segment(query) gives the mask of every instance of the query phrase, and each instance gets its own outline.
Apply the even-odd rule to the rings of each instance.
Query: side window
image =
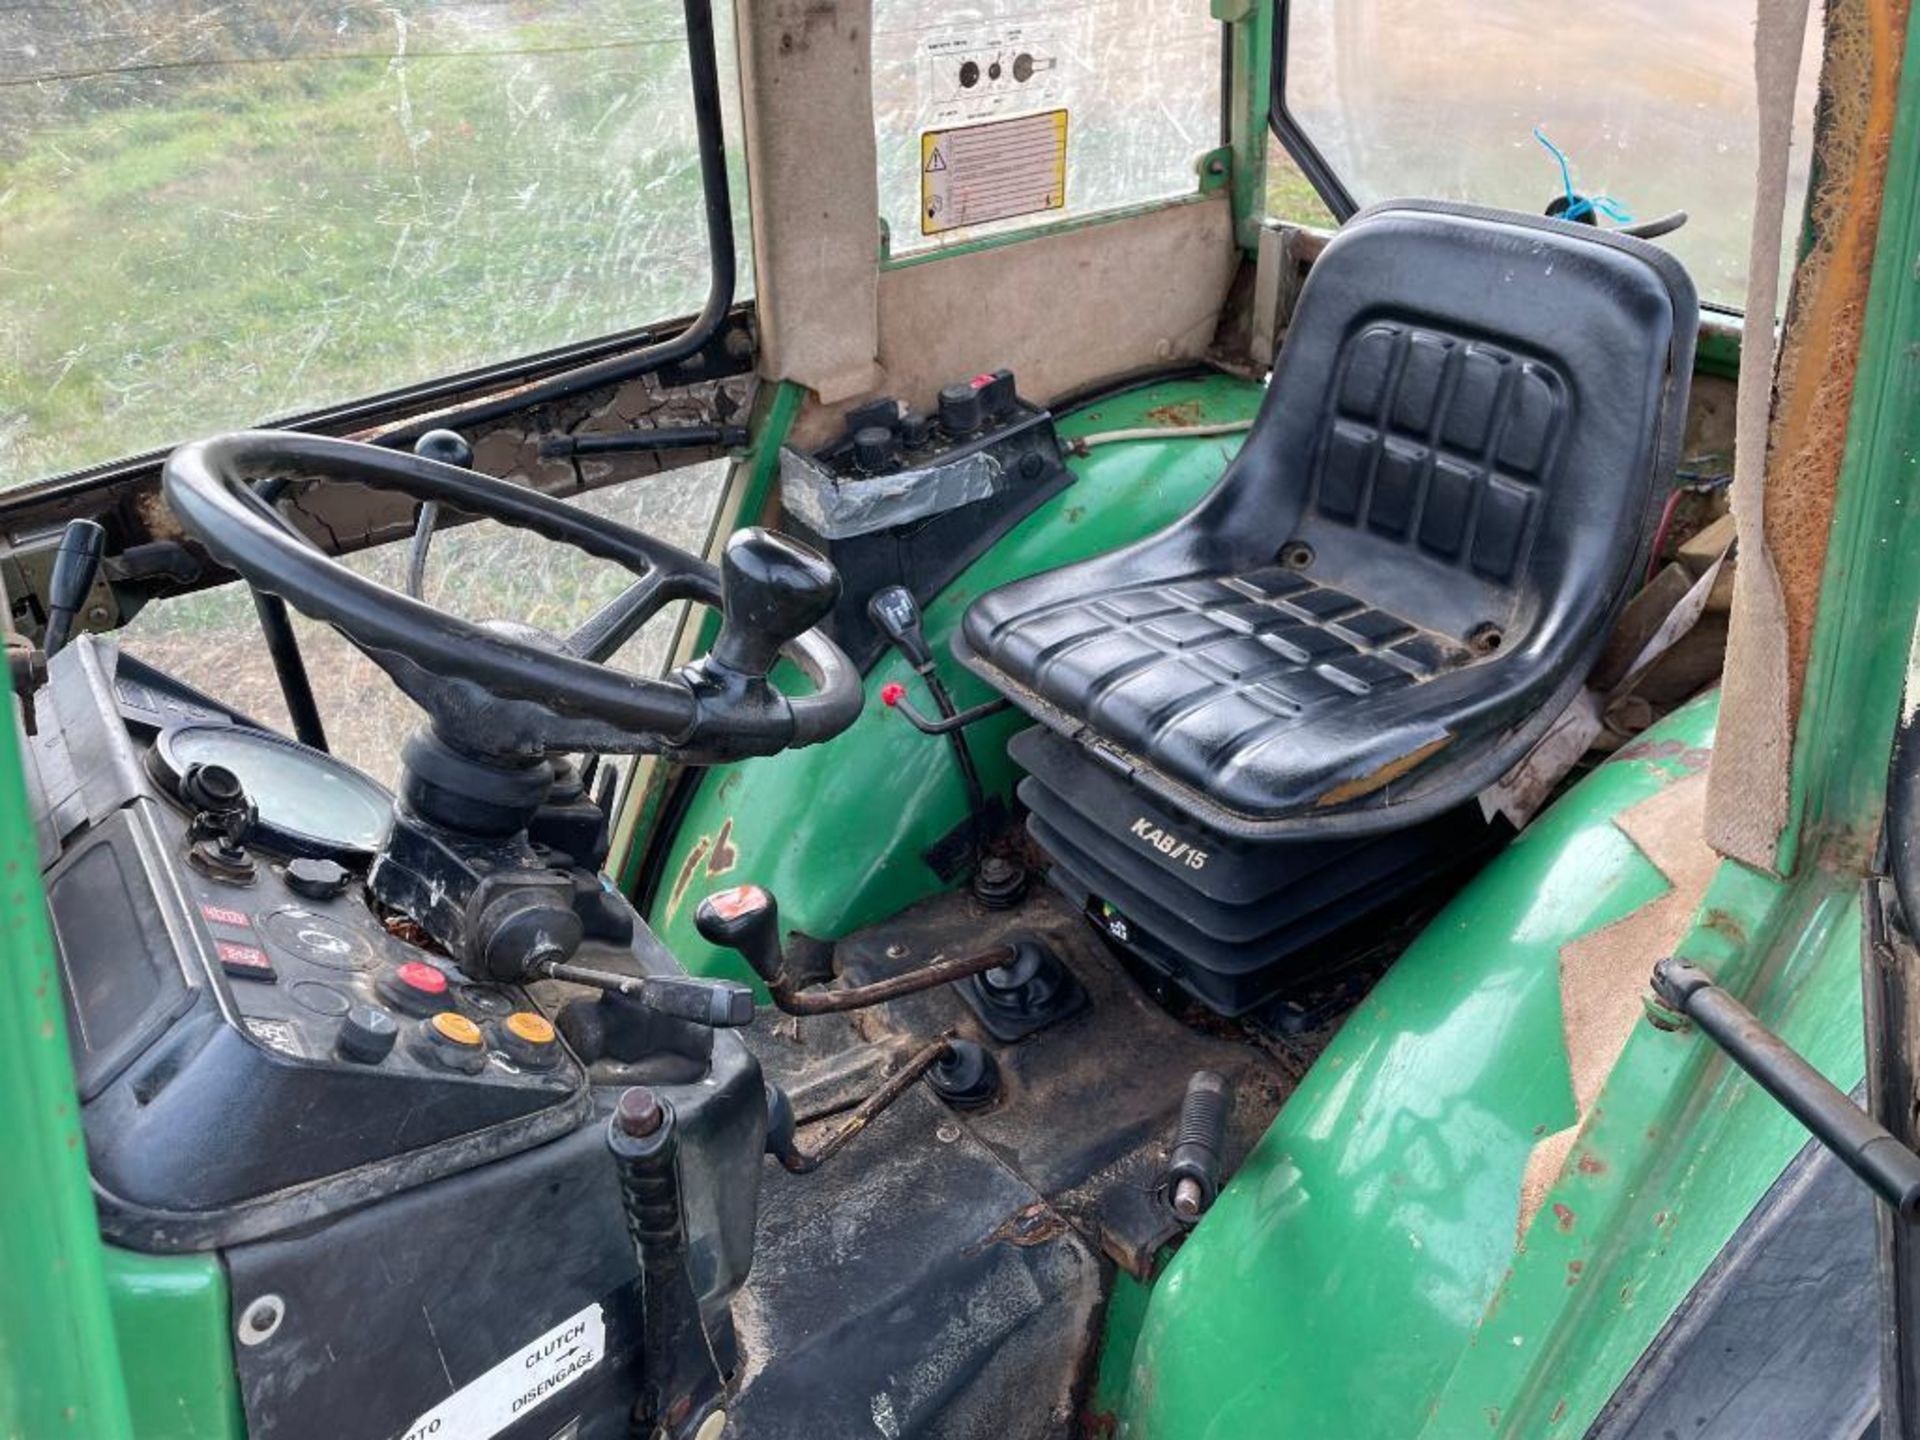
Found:
[[[1637,0],[1625,5],[1570,5],[1561,0],[1278,0],[1284,74],[1276,83],[1276,128],[1292,125],[1358,205],[1409,196],[1460,200],[1537,213],[1564,190],[1558,161],[1533,135],[1537,127],[1568,158],[1577,193],[1604,196],[1638,221],[1685,209],[1687,225],[1661,241],[1689,267],[1703,300],[1738,307],[1744,300],[1757,145],[1751,9],[1719,0]],[[1816,63],[1803,64],[1789,214],[1797,216],[1805,187]],[[1813,6],[1809,29],[1817,57],[1820,6]]]
[[[440,0],[255,0],[232,6],[185,0],[67,0],[0,10],[0,485],[16,484],[228,428],[271,420],[690,313],[703,303],[709,279],[683,14],[677,0],[578,0],[450,4]],[[723,94],[736,98],[730,3],[716,1]]]
[[[1220,78],[1223,36],[1206,0],[1084,0],[1070,5],[1004,0],[951,8],[914,0],[877,0],[874,13],[873,80],[881,208],[894,254],[910,253],[1103,210],[1191,193],[1199,186],[1195,162],[1222,143]]]

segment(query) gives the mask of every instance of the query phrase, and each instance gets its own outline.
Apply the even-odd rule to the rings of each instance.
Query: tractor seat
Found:
[[[1697,298],[1684,268],[1654,245],[1584,226],[1463,206],[1399,201],[1358,215],[1327,246],[1306,280],[1260,413],[1237,458],[1199,506],[1169,528],[1124,549],[1009,584],[975,601],[954,644],[961,659],[1021,707],[1170,805],[1226,835],[1251,838],[1383,832],[1435,815],[1466,800],[1512,768],[1575,696],[1646,562],[1654,520],[1678,462],[1697,325]]]

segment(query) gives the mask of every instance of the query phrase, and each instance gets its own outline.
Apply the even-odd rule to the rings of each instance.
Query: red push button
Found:
[[[443,995],[448,987],[445,974],[436,967],[422,962],[408,962],[398,967],[397,978],[401,983],[428,995]]]
[[[409,961],[381,978],[376,987],[380,995],[394,1007],[414,1016],[428,1016],[451,1008],[447,975],[436,966],[422,961]]]

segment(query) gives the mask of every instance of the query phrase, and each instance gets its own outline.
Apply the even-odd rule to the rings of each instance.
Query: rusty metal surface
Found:
[[[1125,971],[1086,922],[1056,894],[1039,884],[1017,908],[988,912],[963,895],[941,896],[839,943],[835,959],[841,985],[881,982],[1030,934],[1048,944],[1087,989],[1087,1009],[1010,1046],[995,1043],[951,986],[916,994],[848,1016],[762,1016],[748,1036],[769,1077],[788,1090],[802,1119],[830,1116],[872,1090],[875,1071],[855,1058],[881,1052],[890,1066],[904,1050],[948,1033],[980,1042],[995,1055],[1003,1084],[999,1099],[978,1112],[949,1111],[950,1124],[985,1145],[1095,1248],[1138,1277],[1152,1274],[1161,1247],[1178,1232],[1171,1213],[1155,1192],[1188,1077],[1197,1069],[1214,1068],[1231,1080],[1235,1098],[1226,1145],[1228,1174],[1240,1162],[1290,1091],[1296,1069],[1277,1060],[1239,1028],[1214,1018],[1198,1029],[1162,1010]],[[834,1161],[834,1168],[874,1164],[914,1164],[913,1155],[875,1155],[886,1133],[878,1127]]]

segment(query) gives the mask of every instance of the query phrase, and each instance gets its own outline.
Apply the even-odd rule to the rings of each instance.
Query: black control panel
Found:
[[[1013,371],[1000,369],[944,385],[932,413],[911,410],[894,398],[881,398],[850,411],[841,436],[809,457],[824,474],[849,485],[884,478],[910,512],[916,490],[941,495],[938,509],[836,538],[790,513],[786,526],[827,555],[843,578],[843,595],[823,628],[865,670],[887,649],[866,610],[870,597],[889,586],[904,585],[924,604],[1028,513],[1072,481],[1050,413],[1020,397]]]
[[[380,909],[367,893],[367,800],[386,793],[360,771],[257,728],[93,637],[82,637],[56,659],[29,745],[30,793],[60,959],[76,1078],[105,1233],[121,1244],[156,1250],[201,1250],[286,1232],[416,1186],[483,1167],[580,1129],[594,1112],[594,1087],[642,1079],[685,1087],[691,1164],[756,1164],[762,1105],[756,1069],[737,1040],[549,981],[530,987],[474,982],[410,922]],[[579,963],[637,976],[683,973],[642,925],[623,943],[588,938]],[[230,845],[200,806],[219,802],[195,756],[224,758],[252,788],[244,842]],[[745,1270],[751,1207],[723,1243],[728,1272]]]

